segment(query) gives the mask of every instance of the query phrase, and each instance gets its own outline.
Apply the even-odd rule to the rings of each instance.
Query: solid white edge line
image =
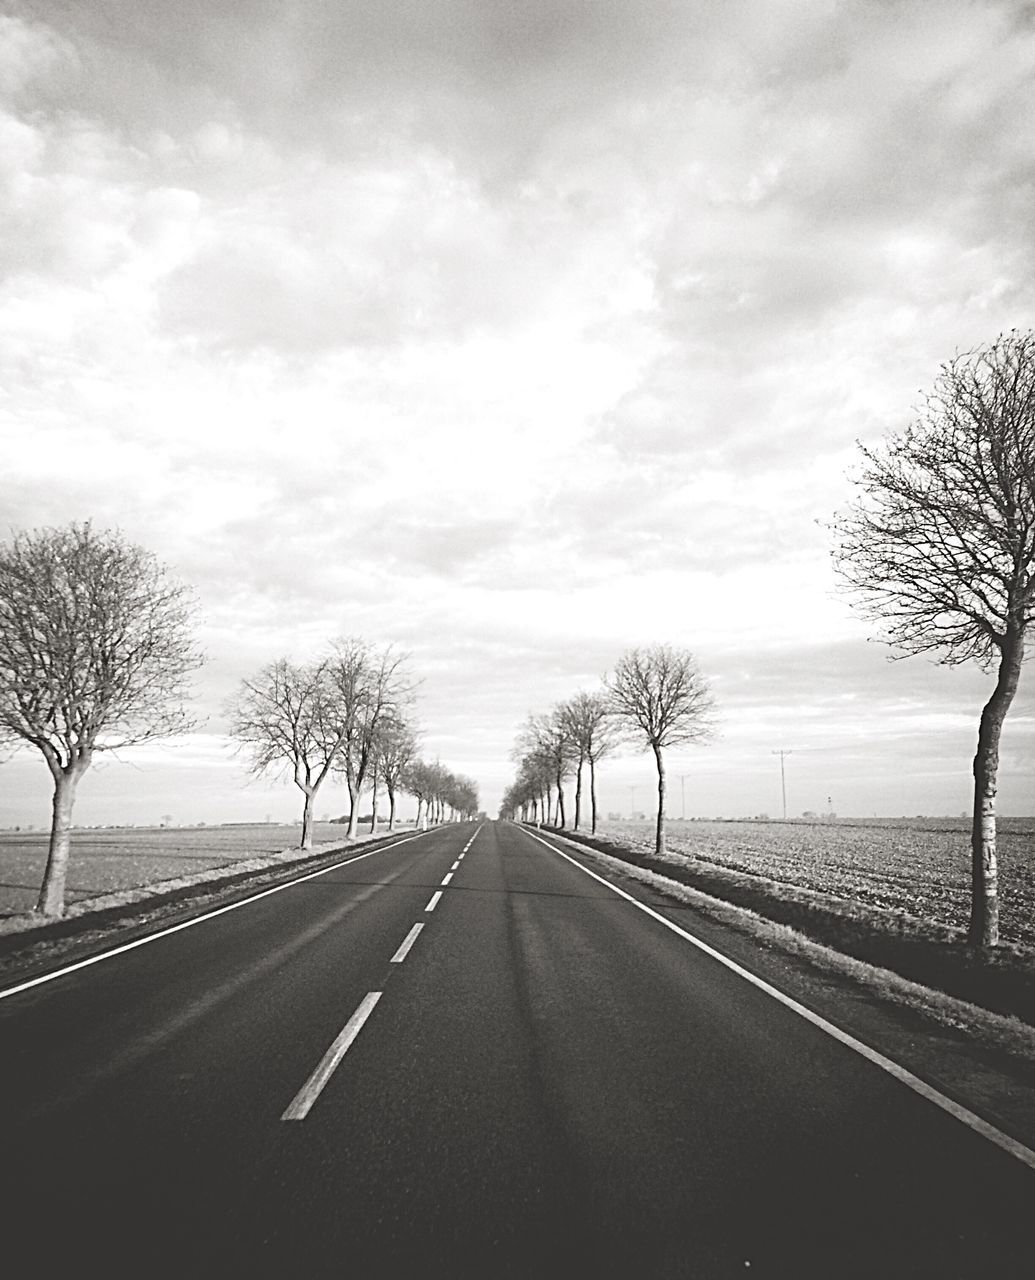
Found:
[[[437,890],[432,897],[425,908],[425,912],[432,912],[435,908],[442,895],[441,890]]]
[[[345,1026],[333,1042],[316,1068],[280,1118],[285,1121],[304,1119],[380,999],[382,992],[374,991],[367,994]]]
[[[450,882],[453,876],[453,872],[448,872],[445,876],[441,882],[440,882],[443,886],[447,886]]]
[[[0,999],[17,994],[111,958],[244,906],[268,896],[378,853],[394,848],[433,832],[435,827],[426,832],[421,832],[345,859],[330,866],[295,878],[283,884],[277,885],[241,900],[213,910],[90,957],[0,991]]]
[[[391,959],[390,963],[401,963],[406,957],[424,926],[424,923],[415,923],[393,957]]]
[[[567,853],[520,826],[526,834],[617,894],[682,938],[856,1053],[1035,1171],[1035,1152],[933,1087],[897,1063],[814,1012],[691,934],[647,905],[583,865]]]

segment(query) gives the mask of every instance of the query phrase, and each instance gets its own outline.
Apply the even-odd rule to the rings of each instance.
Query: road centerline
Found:
[[[391,959],[390,963],[402,963],[405,959],[420,933],[424,927],[423,922],[414,924],[398,949]]]
[[[442,886],[447,886],[450,882],[453,876],[453,872],[451,871],[446,874],[442,881],[440,882]]]
[[[441,890],[436,890],[429,901],[425,908],[426,913],[434,910],[442,896]]]
[[[329,1048],[314,1071],[282,1115],[281,1119],[287,1121],[304,1119],[369,1017],[383,993],[378,990],[368,993]]]

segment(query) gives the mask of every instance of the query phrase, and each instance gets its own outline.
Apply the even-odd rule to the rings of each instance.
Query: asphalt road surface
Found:
[[[1035,1274],[1035,1171],[706,953],[517,826],[452,825],[371,852],[355,851],[341,865],[0,1000],[1,1263],[12,1277],[89,1276],[450,1277],[1028,1277]],[[672,906],[666,914],[693,932],[692,912]]]

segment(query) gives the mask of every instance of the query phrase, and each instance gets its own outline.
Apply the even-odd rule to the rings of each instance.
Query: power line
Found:
[[[681,819],[685,821],[685,779],[691,775],[679,775],[681,786]]]
[[[793,753],[790,749],[782,749],[780,750],[775,750],[771,753],[780,757],[781,782],[782,798],[782,816],[785,821],[787,817],[786,780],[785,779],[785,757]]]

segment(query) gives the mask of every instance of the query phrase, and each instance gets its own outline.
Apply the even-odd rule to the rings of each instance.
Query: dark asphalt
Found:
[[[1035,1266],[1035,1173],[677,936],[514,826],[486,823],[447,887],[440,884],[476,827],[447,826],[0,1002],[1,1258],[12,1276],[55,1277],[74,1267],[94,1276],[589,1277],[1030,1277]],[[368,992],[384,994],[303,1121],[280,1118]],[[401,964],[391,960],[415,922],[425,926]]]

